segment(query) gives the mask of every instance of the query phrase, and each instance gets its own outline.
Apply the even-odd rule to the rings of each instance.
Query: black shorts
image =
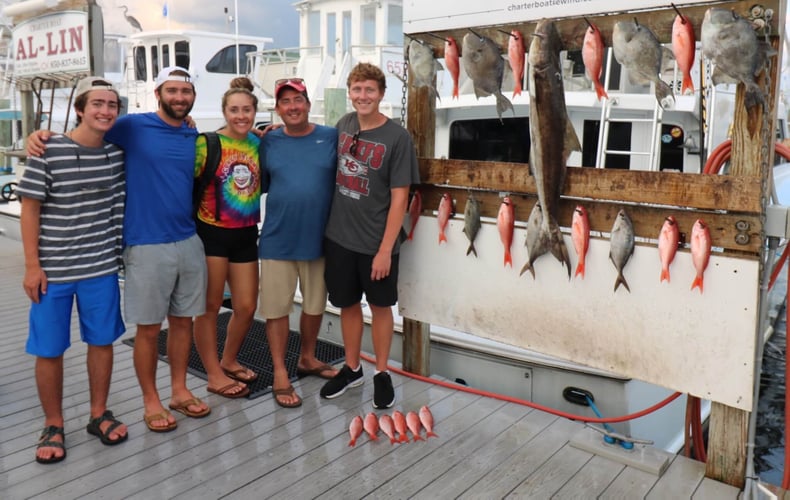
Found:
[[[257,246],[258,234],[257,226],[252,226],[241,228],[225,228],[214,226],[198,220],[197,225],[197,233],[203,243],[206,256],[225,257],[229,262],[236,263],[258,262],[258,250]]]
[[[348,307],[360,302],[364,292],[367,302],[371,305],[381,307],[388,307],[397,304],[397,286],[399,254],[394,254],[391,258],[390,275],[382,280],[374,281],[370,278],[373,256],[355,252],[347,249],[328,239],[324,239],[325,265],[325,280],[327,288],[329,301],[336,307]]]

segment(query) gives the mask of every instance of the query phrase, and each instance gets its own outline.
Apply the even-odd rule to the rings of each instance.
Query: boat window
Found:
[[[362,44],[371,45],[376,45],[376,5],[372,4],[369,4],[361,7],[362,26],[361,39]]]
[[[394,45],[403,45],[403,21],[402,6],[389,4],[388,8],[387,31],[387,43]]]
[[[184,68],[190,68],[189,46],[189,42],[185,41],[178,41],[174,43],[175,51],[175,65]]]
[[[169,44],[166,44],[162,46],[162,64],[165,68],[170,66],[170,48]]]
[[[122,73],[122,48],[117,39],[110,38],[104,40],[104,51],[103,60],[105,73]]]
[[[135,80],[140,81],[147,81],[147,71],[146,58],[145,47],[134,47],[134,58]]]
[[[526,116],[525,117],[503,118],[502,122],[498,119],[459,120],[452,123],[450,129],[449,158],[454,159],[489,161],[500,161],[528,163],[530,146],[529,129],[529,120]]]
[[[586,167],[594,167],[596,164],[596,159],[598,148],[598,141],[600,130],[600,120],[585,120],[583,125],[582,148],[582,165]],[[614,151],[631,151],[632,124],[628,122],[610,122],[607,144],[607,150]],[[611,154],[607,154],[605,158],[604,168],[626,169],[630,169],[630,155]]]
[[[236,57],[237,52],[235,43],[226,47],[216,53],[206,65],[206,71],[213,73],[217,73],[234,74],[237,72]],[[243,73],[246,69],[246,53],[256,51],[256,46],[251,44],[239,44],[238,48],[239,60],[239,70]]]
[[[320,23],[320,11],[309,11],[307,19],[307,44],[309,48],[309,55],[319,55],[321,50]]]
[[[158,75],[160,68],[159,64],[158,51],[158,47],[152,45],[151,49],[152,75]]]
[[[342,49],[344,54],[348,53],[350,49],[351,31],[351,11],[344,11],[342,14]]]
[[[325,47],[328,55],[335,58],[336,50],[336,43],[337,45],[336,37],[336,13],[328,13],[327,16],[327,31]]]

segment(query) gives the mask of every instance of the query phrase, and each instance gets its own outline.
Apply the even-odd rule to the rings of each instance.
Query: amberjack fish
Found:
[[[530,99],[529,124],[531,145],[529,164],[532,174],[535,178],[542,215],[540,230],[535,246],[530,249],[529,260],[533,262],[549,250],[567,268],[569,280],[571,273],[569,255],[557,222],[557,210],[564,185],[567,160],[572,151],[581,151],[581,145],[567,114],[559,55],[561,48],[560,37],[552,21],[544,19],[538,23],[530,45],[528,74]]]
[[[706,11],[701,28],[702,55],[711,60],[713,67],[711,79],[714,84],[725,83],[742,83],[746,86],[745,97],[745,104],[748,110],[759,104],[765,105],[765,95],[755,80],[765,63],[766,49],[758,41],[757,36],[750,23],[730,10],[721,8],[711,8]]]
[[[512,104],[501,92],[501,88],[504,72],[504,62],[500,48],[491,39],[472,33],[467,33],[464,37],[462,43],[463,56],[462,60],[465,72],[473,82],[473,87],[477,98],[495,95],[497,113],[501,121],[502,113],[508,109],[514,111]]]
[[[477,257],[477,253],[474,244],[475,239],[481,226],[479,201],[470,193],[465,206],[464,213],[464,226],[463,231],[469,240],[470,243],[466,255],[473,253]]]
[[[586,75],[592,82],[596,91],[598,99],[605,98],[609,98],[600,80],[603,66],[604,50],[605,49],[600,30],[593,24],[588,22],[588,26],[583,40],[582,57],[584,63]]]
[[[664,52],[656,37],[647,27],[639,25],[634,21],[620,21],[615,24],[612,35],[612,45],[615,59],[627,69],[630,83],[646,85],[650,83],[654,83],[656,98],[661,106],[665,108],[669,107],[674,101],[672,90],[659,76],[661,69]]]
[[[630,293],[630,288],[623,274],[623,269],[633,253],[635,245],[634,229],[631,220],[623,208],[617,214],[610,236],[610,252],[609,256],[616,269],[618,274],[614,287],[615,292],[622,283]]]
[[[424,87],[428,87],[431,95],[441,100],[435,86],[435,79],[437,71],[442,69],[441,64],[435,59],[431,46],[419,40],[414,39],[409,42],[407,51],[409,64],[408,66],[411,77],[411,83],[415,88]]]

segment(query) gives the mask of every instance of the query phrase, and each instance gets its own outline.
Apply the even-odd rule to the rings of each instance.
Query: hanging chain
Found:
[[[404,128],[406,125],[407,97],[408,77],[408,61],[404,50],[403,71],[403,79],[402,90],[401,109],[400,118],[401,124]]]

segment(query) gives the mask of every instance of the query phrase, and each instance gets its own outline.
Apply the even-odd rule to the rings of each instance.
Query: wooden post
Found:
[[[407,107],[407,128],[413,139],[418,157],[433,158],[435,143],[435,98],[430,95],[427,87],[416,89],[410,86]],[[426,376],[430,375],[430,324],[424,323],[408,318],[403,318],[403,349],[402,356],[404,369],[410,372]]]
[[[745,483],[746,453],[749,413],[745,411],[733,408],[720,403],[712,402],[710,420],[706,470],[706,477],[720,481],[742,489]]]

